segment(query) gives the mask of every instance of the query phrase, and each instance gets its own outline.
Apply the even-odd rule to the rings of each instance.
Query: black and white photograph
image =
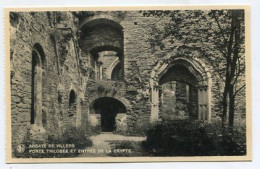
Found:
[[[9,146],[7,161],[12,163],[21,162],[33,162],[36,158],[39,163],[51,160],[58,162],[79,162],[170,161],[221,161],[232,160],[236,161],[251,160],[251,116],[250,99],[251,95],[250,84],[250,55],[248,43],[249,33],[249,6],[222,6],[197,8],[193,7],[113,8],[53,8],[28,8],[6,9],[7,62],[8,83],[10,91],[7,106],[7,127],[9,131],[6,141]]]

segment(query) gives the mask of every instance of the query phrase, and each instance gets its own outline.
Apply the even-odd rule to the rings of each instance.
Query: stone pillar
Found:
[[[163,104],[164,102],[164,95],[163,90],[159,91],[161,92],[160,97],[160,103]]]
[[[201,121],[208,120],[209,113],[208,104],[208,98],[209,100],[208,93],[208,87],[206,86],[199,86],[198,91],[198,120]]]
[[[98,79],[98,70],[97,63],[98,62],[94,61],[94,65],[95,73],[95,79]]]
[[[201,121],[202,119],[202,92],[200,86],[198,89],[198,120]]]
[[[157,122],[159,118],[159,89],[156,87],[152,87],[151,96],[152,100],[151,103],[151,113],[150,122],[153,123]]]
[[[103,80],[103,67],[102,66],[98,67],[100,68],[99,73],[100,71],[100,75],[98,76],[100,76],[100,80]]]
[[[209,85],[207,89],[207,99],[208,97],[207,102],[207,119],[209,123],[211,120],[211,81],[210,79]]]
[[[76,113],[77,111],[76,116],[76,128],[79,128],[81,125],[82,118],[82,114],[83,100],[82,98],[79,98],[79,103],[77,103],[77,108]]]
[[[104,64],[100,61],[95,61],[95,74],[96,80],[102,80],[102,64]]]
[[[204,101],[203,99],[204,107],[204,113],[203,120],[207,120],[208,118],[208,94],[207,96],[208,90],[207,91],[208,87],[206,86],[205,85],[203,89],[204,95]]]

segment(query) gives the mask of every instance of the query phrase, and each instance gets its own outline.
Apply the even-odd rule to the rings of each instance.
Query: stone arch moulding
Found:
[[[199,121],[203,121],[207,120],[209,122],[211,121],[212,93],[211,94],[212,82],[212,77],[208,68],[205,63],[201,60],[195,59],[196,58],[176,57],[178,58],[171,59],[171,58],[166,61],[159,61],[158,63],[153,69],[151,73],[150,79],[151,101],[151,111],[150,122],[153,123],[158,121],[159,119],[159,81],[161,76],[169,70],[173,66],[178,64],[183,66],[187,68],[190,72],[192,74],[195,76],[198,82],[198,119]]]
[[[84,107],[85,111],[86,110],[88,111],[84,113],[87,113],[87,116],[89,116],[89,109],[91,105],[93,102],[94,101],[99,98],[104,97],[110,97],[118,100],[124,104],[126,108],[126,113],[130,113],[131,111],[131,107],[132,107],[129,101],[126,99],[120,96],[114,95],[113,96],[109,94],[107,94],[105,95],[96,93],[92,95],[93,96],[87,97],[85,95],[85,103],[86,103]]]
[[[109,67],[107,71],[107,76],[108,80],[111,80],[112,78],[112,73],[114,69],[120,62],[119,58],[116,58],[114,61]]]
[[[37,50],[39,53],[43,55],[43,62],[44,60],[43,65],[46,70],[47,69],[49,64],[48,60],[49,61],[48,51],[46,46],[45,39],[40,35],[38,34],[33,34],[34,39],[33,37],[32,41],[31,44],[32,44],[31,48],[31,52],[33,50]],[[51,40],[49,39],[48,38],[48,37],[46,37],[47,39],[46,40]]]
[[[109,50],[114,51],[120,53],[122,53],[122,45],[116,42],[113,42],[107,41],[105,42],[98,42],[93,45],[89,46],[88,45],[88,50],[92,53],[103,51]]]
[[[116,25],[119,29],[123,30],[123,27],[122,27],[120,23],[119,25],[120,21],[118,19],[118,18],[108,15],[107,15],[101,14],[103,15],[95,15],[91,17],[87,17],[87,18],[83,20],[79,26],[82,30],[82,26],[83,28],[85,24],[86,25],[90,23],[92,23],[97,24],[93,22],[98,22],[98,23],[100,22],[107,21],[111,23],[112,24]]]

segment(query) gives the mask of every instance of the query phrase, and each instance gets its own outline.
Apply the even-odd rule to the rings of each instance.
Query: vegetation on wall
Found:
[[[153,16],[163,19],[168,18],[170,21],[163,25],[158,23],[152,25],[151,37],[149,40],[154,53],[171,48],[170,50],[175,51],[175,56],[191,56],[195,54],[204,58],[211,64],[218,73],[224,84],[224,89],[222,95],[222,117],[223,127],[227,121],[227,114],[229,114],[228,124],[232,128],[234,124],[235,104],[238,95],[243,93],[245,89],[244,78],[245,69],[244,48],[244,14],[244,10],[211,10],[207,11],[197,10],[186,10],[184,11],[176,10],[174,11],[142,11],[143,15],[148,17]]]

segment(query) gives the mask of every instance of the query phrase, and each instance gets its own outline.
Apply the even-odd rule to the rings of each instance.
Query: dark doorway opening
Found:
[[[101,116],[101,128],[103,132],[111,132],[115,130],[116,130],[116,115],[119,113],[126,113],[126,108],[123,103],[118,100],[114,98],[108,97],[103,97],[94,101],[93,106],[93,108],[96,114],[100,114]]]

